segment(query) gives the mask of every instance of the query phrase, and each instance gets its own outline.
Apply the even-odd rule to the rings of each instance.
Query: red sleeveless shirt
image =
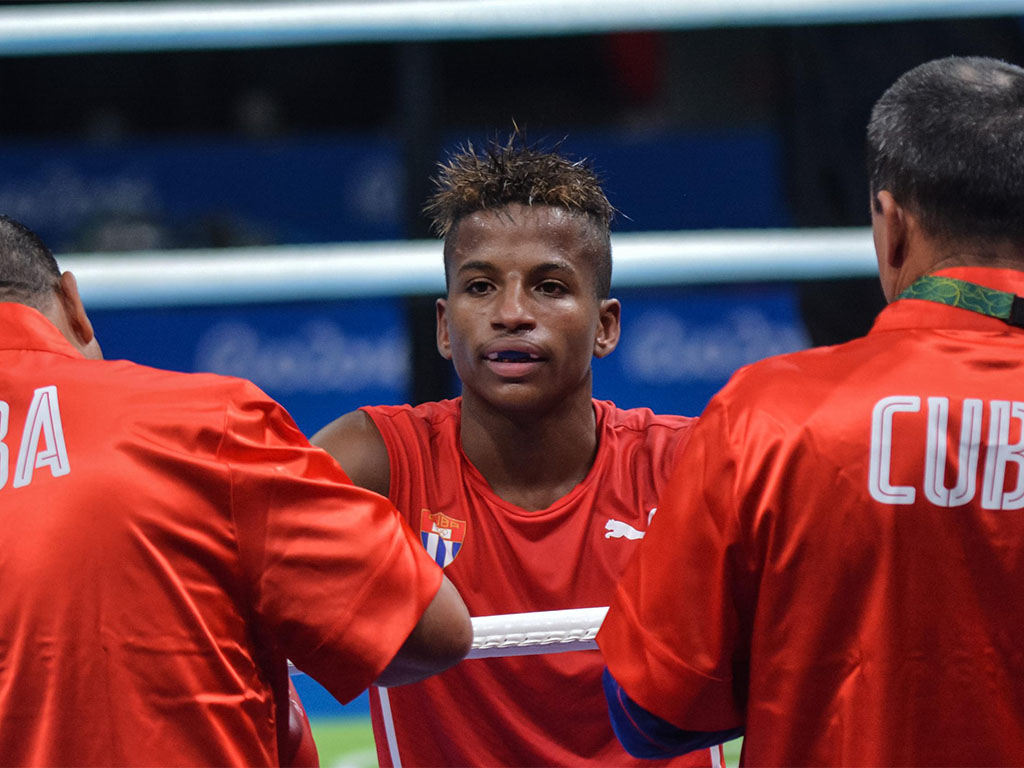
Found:
[[[456,399],[417,406],[364,407],[383,436],[390,459],[390,497],[462,595],[472,616],[609,605],[614,585],[642,537],[679,448],[686,442],[694,418],[655,415],[647,409],[621,410],[609,402],[594,401],[599,445],[591,471],[579,485],[545,510],[528,511],[500,499],[462,452],[460,436],[461,401]],[[371,688],[371,707],[381,766],[402,765],[460,766],[477,765],[657,765],[630,757],[619,745],[611,729],[600,681],[603,662],[598,650],[546,655],[470,660],[421,683],[387,690],[383,709],[380,690]],[[717,747],[675,759],[674,765],[712,765],[720,756]],[[391,744],[386,731],[393,726]]]

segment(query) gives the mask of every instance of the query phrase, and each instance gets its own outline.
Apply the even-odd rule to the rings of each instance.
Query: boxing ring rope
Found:
[[[472,618],[473,632],[473,644],[467,659],[477,659],[501,656],[547,654],[569,651],[597,649],[596,636],[608,610],[606,606],[552,611],[497,615]]]
[[[445,291],[439,240],[345,244],[274,246],[209,250],[57,255],[62,268],[73,271],[89,308],[111,308],[359,298],[420,294],[441,294]],[[617,289],[650,286],[876,276],[877,270],[869,228],[837,228],[831,229],[735,230],[613,234],[613,287]]]
[[[608,607],[585,608],[472,617],[473,641],[466,659],[482,659],[507,656],[534,655],[597,649],[596,636],[608,611]],[[289,671],[292,676],[304,674],[289,662]]]
[[[1024,12],[1022,0],[685,0],[645,0],[644,4],[619,0],[308,0],[304,2],[162,2],[65,4],[0,7],[0,55],[12,56],[137,51],[259,47],[364,42],[443,40],[522,36],[594,34],[613,31],[738,26],[843,23],[1012,15]]]

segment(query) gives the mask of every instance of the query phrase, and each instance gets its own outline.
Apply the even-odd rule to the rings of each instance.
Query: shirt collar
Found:
[[[893,330],[922,328],[939,329],[958,329],[997,332],[1022,332],[998,318],[990,317],[968,310],[919,299],[899,299],[886,306],[875,320],[871,333]],[[983,267],[955,267],[938,270],[935,275],[954,278],[999,290],[1024,295],[1024,271],[1010,269]]]
[[[82,357],[81,353],[67,340],[50,320],[37,310],[24,304],[9,302],[0,302],[0,350],[24,350],[45,351],[73,357]]]

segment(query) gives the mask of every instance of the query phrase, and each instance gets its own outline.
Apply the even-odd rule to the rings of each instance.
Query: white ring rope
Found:
[[[545,654],[569,651],[597,649],[595,638],[608,611],[608,607],[587,608],[488,616],[472,618],[473,640],[472,649],[467,658],[476,659],[500,656]]]
[[[608,606],[551,611],[495,615],[472,618],[473,640],[467,659],[480,659],[506,656],[533,655],[597,649],[595,638],[608,610]],[[289,662],[289,670],[292,675],[303,674]]]
[[[646,0],[642,4],[625,0],[307,0],[303,2],[169,2],[165,0],[141,3],[70,3],[0,8],[0,56],[132,51],[259,47],[377,41],[444,40],[520,36],[595,34],[610,31],[768,25],[840,23],[1011,15],[1024,12],[1022,0],[685,0]]]
[[[301,245],[193,251],[161,251],[106,254],[78,254],[57,257],[62,268],[74,272],[88,308],[112,308],[333,299],[443,293],[442,245],[436,240],[320,245]],[[854,228],[769,230],[765,229],[613,234],[613,288],[671,285],[877,276],[877,267],[870,228]]]

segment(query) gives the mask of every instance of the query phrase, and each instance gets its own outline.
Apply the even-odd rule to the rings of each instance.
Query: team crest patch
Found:
[[[467,528],[467,522],[448,517],[442,513],[432,513],[425,508],[421,513],[421,540],[428,553],[442,568],[447,567],[454,559],[458,553],[464,541]]]

